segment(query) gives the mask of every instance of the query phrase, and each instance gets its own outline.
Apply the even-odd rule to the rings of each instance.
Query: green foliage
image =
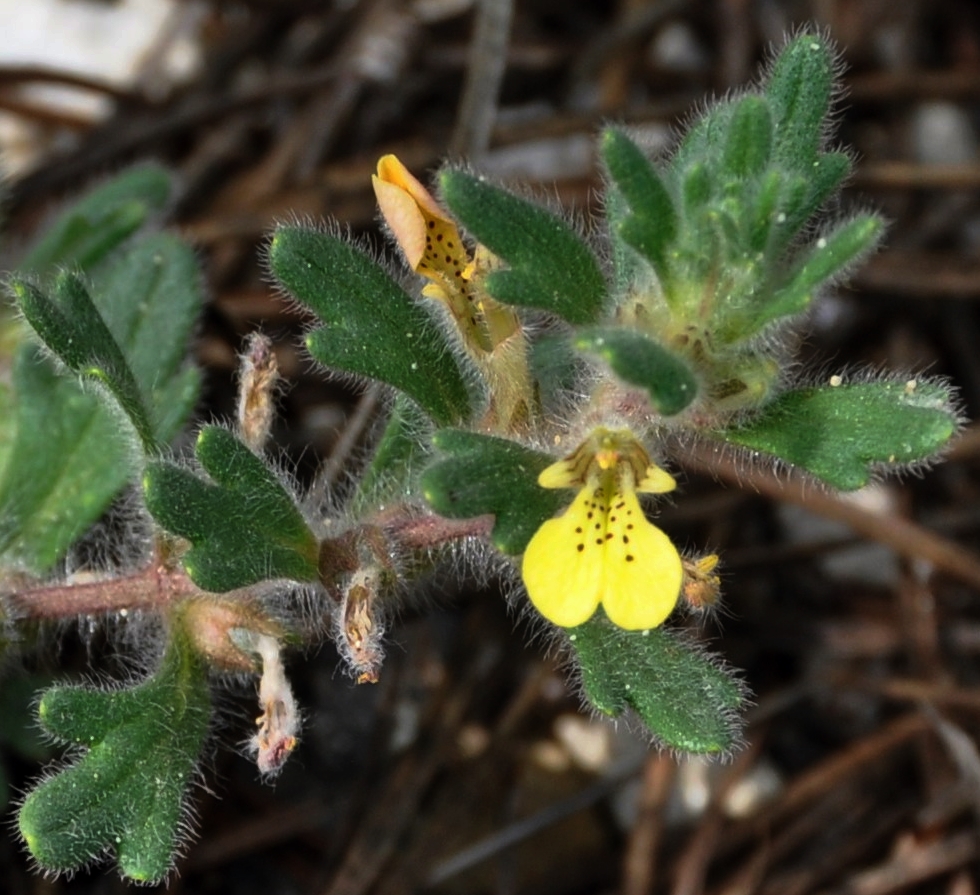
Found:
[[[93,269],[127,238],[140,229],[152,214],[163,209],[171,194],[171,177],[165,169],[151,163],[133,167],[90,192],[63,212],[27,253],[20,264],[20,270],[36,272],[50,271],[56,266],[86,270]]]
[[[62,274],[55,280],[50,297],[27,282],[14,280],[11,287],[20,308],[40,338],[72,372],[96,380],[110,391],[132,424],[147,453],[156,453],[157,449],[148,414],[135,378],[121,350],[91,300],[82,282],[72,274]]]
[[[675,415],[685,409],[697,394],[697,382],[687,363],[643,334],[634,330],[615,327],[596,327],[579,331],[575,344],[577,348],[597,354],[607,362],[614,373],[625,382],[638,386],[646,390],[652,407],[665,416]]]
[[[554,461],[548,455],[534,451],[508,440],[455,430],[442,430],[433,437],[433,445],[447,456],[434,464],[422,475],[421,484],[426,500],[437,513],[450,518],[470,518],[486,514],[495,515],[492,542],[502,553],[520,554],[539,526],[567,503],[567,495],[538,487],[536,482],[538,474]]]
[[[883,222],[876,215],[860,215],[805,245],[804,229],[848,174],[851,162],[845,153],[825,150],[826,120],[834,87],[834,59],[824,38],[805,33],[785,47],[763,87],[709,107],[696,122],[673,157],[652,165],[621,131],[606,131],[601,145],[605,166],[627,209],[617,207],[610,235],[626,243],[650,264],[659,288],[646,294],[642,281],[627,289],[628,297],[646,307],[651,336],[665,325],[679,347],[706,371],[705,384],[737,379],[739,359],[752,364],[751,354],[765,353],[765,348],[752,342],[768,325],[806,310],[818,286],[839,275],[880,240]],[[727,349],[735,344],[748,346],[735,355]],[[706,334],[692,341],[691,332]]]
[[[779,458],[839,488],[859,488],[874,472],[925,462],[945,445],[960,423],[950,387],[942,382],[879,380],[782,391],[789,351],[779,340],[784,328],[882,236],[882,221],[872,213],[855,214],[821,230],[817,216],[851,170],[848,154],[829,148],[827,121],[836,87],[834,55],[824,38],[804,33],[788,44],[762,84],[707,108],[672,155],[651,159],[620,129],[601,137],[607,231],[600,252],[553,212],[460,170],[444,170],[439,182],[445,203],[479,245],[468,255],[451,239],[459,267],[440,284],[452,313],[410,293],[367,252],[342,238],[301,226],[280,226],[272,238],[267,260],[279,284],[320,319],[305,341],[309,354],[324,367],[387,384],[394,390],[390,416],[339,520],[327,518],[316,532],[276,469],[225,427],[204,426],[195,445],[200,472],[160,455],[188,418],[199,377],[184,361],[201,300],[194,254],[171,236],[132,237],[168,199],[169,180],[153,166],[130,171],[76,203],[30,253],[9,288],[42,347],[29,340],[26,326],[4,320],[0,348],[13,373],[0,387],[0,559],[39,572],[51,568],[136,472],[142,472],[142,498],[155,523],[153,566],[141,572],[174,580],[156,610],[169,641],[158,672],[130,688],[53,687],[39,703],[47,733],[72,746],[73,763],[44,779],[22,804],[19,829],[42,869],[67,873],[113,850],[124,877],[155,883],[172,867],[184,801],[209,724],[209,673],[262,669],[262,716],[253,741],[263,773],[277,770],[296,744],[298,716],[279,655],[294,607],[286,588],[246,588],[273,579],[322,585],[341,650],[364,680],[376,678],[382,655],[377,601],[395,599],[410,576],[451,539],[485,528],[442,525],[426,511],[454,519],[492,517],[491,544],[504,555],[522,554],[538,530],[573,501],[579,513],[550,524],[521,567],[546,582],[555,542],[586,609],[626,594],[638,604],[649,590],[669,613],[676,598],[701,606],[717,598],[716,556],[683,561],[663,533],[655,532],[672,574],[632,575],[640,508],[632,491],[667,492],[676,482],[656,466],[662,453],[692,434]],[[737,748],[745,689],[724,665],[672,629],[621,630],[601,612],[567,633],[587,700],[609,716],[635,711],[660,743],[678,751],[718,754]],[[383,167],[398,239],[435,242],[453,228],[394,162]],[[565,586],[533,604],[561,620]],[[584,552],[586,528],[603,549]],[[264,394],[242,393],[271,407],[271,385]],[[118,431],[122,413],[138,436]],[[17,619],[2,617],[5,637]],[[83,392],[78,377],[99,385]],[[17,714],[0,703],[0,719]],[[247,361],[261,368],[259,349]]]
[[[340,239],[308,229],[286,226],[277,229],[269,250],[270,269],[295,298],[315,312],[324,325],[308,335],[305,343],[311,355],[325,365],[388,383],[413,398],[440,424],[453,424],[469,417],[470,401],[465,381],[448,343],[425,309],[410,298],[368,254]]]
[[[18,828],[38,864],[47,871],[71,872],[112,851],[122,874],[131,880],[148,883],[160,881],[172,867],[185,800],[208,729],[211,708],[206,667],[175,640],[156,674],[132,688],[105,690],[68,686],[54,686],[43,695],[37,711],[44,730],[60,742],[84,749],[83,756],[40,783],[20,806]]]
[[[423,461],[428,452],[421,439],[421,433],[428,431],[429,424],[417,406],[403,395],[398,395],[393,403],[384,429],[375,449],[371,460],[359,482],[357,500],[369,504],[373,499],[396,495],[404,489],[404,483],[409,480],[413,469]]]
[[[199,374],[185,362],[187,343],[203,301],[193,252],[171,236],[161,235],[142,240],[115,258],[105,260],[93,279],[91,295],[75,275],[60,274],[50,286],[40,287],[21,277],[9,285],[23,312],[50,349],[74,372],[101,381],[133,422],[147,452],[169,441],[185,422],[198,395]],[[37,571],[48,569],[104,510],[142,464],[142,452],[133,453],[128,434],[119,427],[114,408],[102,403],[95,394],[80,390],[76,382],[59,375],[51,361],[27,343],[18,350],[13,369],[15,434],[0,486],[0,552]]]
[[[789,166],[803,168],[818,156],[827,128],[827,117],[831,110],[831,100],[835,87],[836,66],[833,52],[823,37],[810,33],[804,33],[788,44],[774,62],[766,87],[766,97],[772,109],[772,117],[775,125],[774,154],[776,160]]]
[[[607,130],[602,135],[600,148],[603,160],[611,178],[625,202],[625,208],[612,217],[611,225],[623,241],[647,259],[662,282],[668,280],[670,269],[666,255],[668,248],[676,237],[677,216],[673,201],[666,187],[642,151],[619,130]]]
[[[800,389],[785,393],[749,423],[718,433],[725,441],[774,455],[806,470],[838,489],[853,490],[867,483],[873,470],[899,468],[930,458],[946,444],[958,428],[957,416],[949,404],[949,386],[927,380],[861,382]]]
[[[439,183],[446,203],[462,224],[486,247],[509,265],[508,269],[493,271],[486,276],[485,287],[491,296],[503,303],[551,311],[571,323],[585,324],[597,321],[607,297],[605,279],[590,248],[576,232],[557,216],[484,180],[456,170],[448,170],[441,175]]]
[[[16,411],[17,407],[12,389],[7,383],[0,381],[0,475],[1,475],[14,442],[16,430]]]
[[[281,578],[302,581],[317,581],[318,543],[291,496],[268,466],[231,433],[218,426],[204,426],[196,443],[196,457],[213,482],[206,481],[178,464],[162,460],[149,462],[142,481],[147,507],[161,527],[190,541],[194,545],[182,558],[183,566],[193,581],[206,591],[225,592],[261,581]]]
[[[743,688],[720,663],[672,632],[661,628],[644,631],[625,631],[612,624],[603,616],[596,616],[587,623],[569,631],[569,638],[579,664],[582,684],[587,698],[600,712],[616,717],[628,708],[633,709],[659,742],[673,749],[695,753],[726,753],[738,745],[741,725],[738,713],[744,701]]]
[[[80,391],[75,382],[59,376],[52,363],[30,344],[18,352],[13,371],[15,393],[16,435],[0,487],[0,556],[40,571],[50,568],[88,527],[99,517],[132,473],[128,443],[118,437],[116,421],[94,396]]]

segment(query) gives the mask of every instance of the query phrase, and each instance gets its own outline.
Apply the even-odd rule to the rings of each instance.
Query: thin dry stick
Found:
[[[770,471],[736,463],[723,449],[693,444],[677,457],[686,467],[780,501],[799,505],[817,514],[846,524],[857,533],[891,547],[903,555],[926,561],[937,569],[976,587],[980,587],[980,559],[971,552],[911,521],[893,516],[886,516],[864,509],[825,490],[820,485],[809,482],[792,471],[779,478]]]
[[[698,826],[675,865],[672,895],[696,895],[703,892],[709,866],[714,856],[718,840],[725,820],[724,807],[725,800],[732,789],[753,766],[761,751],[764,737],[759,736],[739,756],[712,794],[711,800],[700,820]]]
[[[647,759],[643,774],[637,817],[626,846],[623,873],[623,895],[648,895],[653,889],[657,871],[656,856],[663,829],[664,809],[670,793],[677,766],[673,758],[667,754],[661,753],[652,755]]]
[[[936,842],[932,842],[899,854],[877,867],[859,872],[846,881],[841,887],[829,890],[821,895],[890,895],[894,893],[907,891],[913,885],[962,867],[977,859],[980,854],[980,843],[975,832],[971,830],[949,836]]]
[[[380,399],[380,388],[376,383],[367,388],[360,398],[354,412],[341,432],[330,454],[325,460],[318,471],[313,491],[314,494],[321,494],[337,480],[362,434],[372,419]]]
[[[142,94],[118,86],[105,80],[79,73],[44,67],[45,66],[0,66],[0,86],[17,85],[28,83],[44,83],[77,88],[81,90],[102,94],[117,100],[133,103],[146,104],[147,100]]]
[[[798,776],[788,785],[779,798],[756,815],[735,827],[724,843],[726,850],[740,845],[749,839],[765,835],[788,815],[834,788],[872,762],[881,762],[890,753],[930,728],[928,719],[917,711],[897,718],[874,733],[847,746]]]
[[[506,69],[510,30],[513,11],[513,0],[479,0],[477,6],[475,28],[470,50],[470,56],[465,84],[450,145],[452,155],[477,158],[487,151],[495,118],[500,87]]]
[[[951,190],[974,189],[980,184],[980,165],[971,163],[959,164],[926,164],[914,162],[894,161],[884,161],[862,165],[856,170],[853,180],[855,186],[862,189],[947,189]]]

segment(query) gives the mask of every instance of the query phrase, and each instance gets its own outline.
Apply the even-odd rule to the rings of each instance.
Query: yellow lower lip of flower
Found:
[[[530,600],[544,617],[561,627],[575,627],[588,621],[601,603],[612,623],[627,630],[643,630],[661,625],[676,606],[684,576],[681,559],[669,537],[646,519],[635,493],[627,489],[606,495],[603,488],[586,488],[580,491],[571,507],[561,516],[544,523],[528,544],[522,564],[522,574]]]

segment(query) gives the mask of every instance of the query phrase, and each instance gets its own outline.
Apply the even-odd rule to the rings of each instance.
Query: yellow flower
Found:
[[[396,156],[389,154],[380,159],[372,181],[379,208],[410,267],[431,282],[423,291],[426,296],[443,301],[448,307],[471,349],[489,352],[518,329],[516,313],[482,294],[473,281],[477,265],[468,253],[454,222],[428,191],[405,167]]]
[[[537,483],[546,488],[580,488],[576,498],[563,515],[545,522],[532,538],[523,556],[522,575],[531,601],[543,616],[561,627],[575,627],[587,621],[601,604],[610,620],[623,629],[640,630],[660,626],[677,604],[684,576],[681,558],[668,536],[646,519],[636,494],[670,492],[677,484],[668,473],[651,462],[642,446],[628,430],[598,429],[569,457],[543,470]]]
[[[388,154],[380,159],[372,182],[381,213],[412,270],[430,280],[423,290],[423,295],[440,301],[448,308],[469,354],[484,377],[490,397],[488,412],[481,428],[491,431],[509,433],[522,428],[533,411],[534,399],[527,359],[527,346],[518,316],[514,309],[492,299],[482,287],[482,279],[498,262],[482,245],[471,257],[453,220],[428,191],[405,167],[396,156]]]

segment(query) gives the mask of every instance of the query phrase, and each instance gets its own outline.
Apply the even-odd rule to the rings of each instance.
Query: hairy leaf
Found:
[[[493,297],[504,303],[547,310],[574,324],[594,323],[602,311],[606,296],[606,282],[597,261],[586,243],[571,227],[554,214],[533,203],[518,197],[482,179],[457,170],[442,172],[439,181],[444,200],[453,213],[479,242],[509,265],[509,269],[491,272],[486,278],[485,287]]]
[[[196,456],[213,481],[207,481],[169,460],[150,462],[142,480],[148,509],[162,527],[190,541],[193,547],[181,558],[187,573],[198,586],[211,592],[225,592],[263,580],[288,579],[303,581],[317,581],[318,543],[291,496],[267,465],[231,433],[217,426],[207,426],[198,434]]]
[[[195,368],[185,365],[188,342],[203,300],[193,251],[170,235],[159,235],[141,241],[98,270],[90,296],[75,276],[62,275],[53,287],[56,297],[27,279],[14,280],[12,286],[55,353],[78,372],[99,378],[122,397],[121,405],[138,420],[145,448],[167,443],[185,422],[198,395],[199,376]],[[49,568],[103,511],[143,462],[131,448],[132,436],[120,428],[118,418],[92,394],[82,391],[75,380],[57,374],[51,361],[27,344],[18,351],[12,378],[16,434],[0,484],[0,550],[38,572]]]
[[[569,636],[579,664],[582,682],[587,699],[601,712],[615,717],[631,707],[660,743],[682,752],[701,753],[727,752],[737,745],[742,730],[738,712],[744,701],[744,688],[723,665],[663,627],[642,631],[626,631],[612,624],[600,613],[587,623],[569,631]]]
[[[655,410],[667,416],[679,413],[693,401],[698,392],[697,381],[686,363],[680,358],[638,331],[617,327],[596,327],[583,330],[576,335],[576,348],[599,355],[607,362],[615,374],[624,381],[645,389]]]
[[[848,491],[866,485],[873,470],[886,470],[925,460],[943,448],[958,428],[958,417],[953,407],[950,388],[942,383],[911,380],[853,383],[801,389],[787,392],[767,406],[760,415],[746,424],[718,433],[724,440],[774,455],[802,468],[835,487]]]
[[[611,129],[604,132],[601,139],[602,156],[611,177],[630,210],[619,222],[614,232],[652,264],[662,282],[670,278],[666,250],[676,236],[677,216],[672,199],[656,170],[640,149],[622,132]]]
[[[146,406],[135,378],[121,350],[79,279],[72,274],[62,274],[55,281],[49,296],[27,282],[14,280],[11,285],[19,306],[41,340],[72,372],[95,380],[109,390],[133,426],[147,454],[155,454],[158,449]]]
[[[306,346],[313,358],[326,366],[383,381],[408,395],[430,414],[436,422],[444,425],[466,420],[472,411],[467,387],[447,338],[424,307],[415,301],[365,252],[341,239],[306,228],[286,226],[277,229],[268,252],[272,272],[295,298],[315,312],[324,325],[307,335]]]
[[[421,484],[426,499],[435,512],[446,517],[464,519],[489,514],[496,516],[491,540],[503,553],[518,554],[522,552],[537,529],[569,501],[568,493],[538,487],[537,478],[541,471],[554,462],[552,457],[504,439],[455,430],[442,430],[433,437],[435,447],[448,456],[438,461],[423,474]]]
[[[58,740],[85,750],[80,759],[40,782],[21,806],[18,817],[19,830],[37,863],[46,871],[70,873],[112,851],[124,877],[146,883],[160,881],[173,866],[186,797],[209,725],[210,703],[206,668],[191,654],[171,645],[158,671],[144,682],[128,689],[104,690],[56,685],[45,693],[37,709],[42,726]]]
[[[46,272],[58,266],[89,271],[106,258],[110,252],[141,227],[150,215],[165,207],[171,192],[171,179],[167,171],[156,164],[146,163],[129,169],[88,193],[61,214],[26,254],[19,266],[21,272]]]
[[[765,89],[771,105],[775,130],[774,154],[777,161],[799,170],[807,169],[820,148],[835,81],[835,65],[832,50],[821,36],[811,33],[803,33],[781,51],[774,64]]]

